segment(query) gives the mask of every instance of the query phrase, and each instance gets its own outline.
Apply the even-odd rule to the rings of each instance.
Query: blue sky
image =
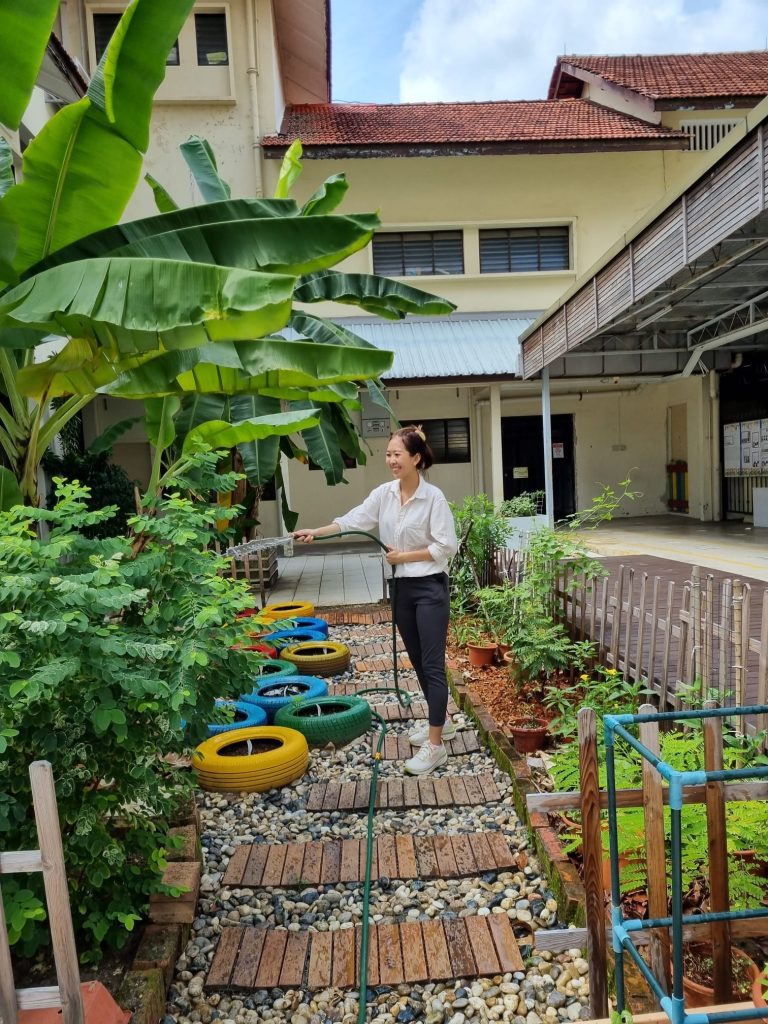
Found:
[[[555,59],[559,53],[656,53],[764,49],[768,44],[768,0],[332,0],[332,71],[333,99],[338,102],[399,102],[544,98]]]

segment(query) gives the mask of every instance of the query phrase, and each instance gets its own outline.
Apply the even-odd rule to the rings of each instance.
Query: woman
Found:
[[[425,481],[422,474],[433,464],[433,455],[420,428],[412,425],[396,431],[389,441],[385,459],[394,479],[374,489],[363,503],[325,527],[296,530],[293,535],[297,540],[307,543],[320,536],[328,536],[347,530],[376,531],[387,548],[386,561],[397,576],[394,613],[395,621],[425,696],[428,707],[428,725],[411,734],[409,741],[420,750],[403,765],[406,772],[415,775],[426,775],[448,760],[443,740],[455,734],[453,723],[446,718],[448,690],[445,668],[445,652],[449,613],[448,562],[458,547],[452,513],[442,491]]]

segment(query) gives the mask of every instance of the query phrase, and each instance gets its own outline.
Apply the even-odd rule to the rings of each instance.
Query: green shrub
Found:
[[[160,879],[165,863],[165,838],[172,810],[193,790],[192,773],[169,764],[161,755],[181,751],[203,738],[216,698],[234,696],[250,688],[253,657],[231,647],[243,638],[245,627],[235,624],[236,613],[250,603],[244,585],[217,575],[225,561],[207,549],[219,511],[174,493],[160,500],[154,512],[131,519],[135,537],[88,538],[82,531],[106,522],[113,512],[87,510],[88,489],[59,481],[59,499],[53,510],[16,507],[0,516],[0,670],[4,681],[0,698],[0,845],[9,850],[37,848],[28,773],[31,760],[49,759],[54,772],[73,916],[83,959],[98,959],[104,944],[121,945],[146,908],[150,893],[163,890]],[[12,939],[28,955],[47,940],[39,875],[28,877],[23,885],[3,886]],[[49,535],[44,541],[35,536],[37,521],[48,523]]]

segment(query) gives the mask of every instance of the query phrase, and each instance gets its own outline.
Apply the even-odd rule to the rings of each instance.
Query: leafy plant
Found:
[[[487,578],[490,564],[495,549],[503,545],[508,537],[509,529],[505,517],[485,494],[467,495],[461,504],[451,503],[457,535],[460,539],[460,548],[452,562],[450,574],[451,590],[451,609],[454,614],[460,614],[475,609],[477,604],[476,597],[483,577]]]
[[[21,849],[37,847],[27,767],[33,759],[46,758],[53,765],[73,912],[84,959],[98,960],[105,944],[120,946],[144,912],[150,892],[161,891],[168,823],[173,810],[192,789],[191,776],[162,758],[202,739],[217,698],[235,696],[251,684],[254,655],[232,648],[246,643],[245,622],[235,616],[251,602],[244,586],[218,574],[226,562],[207,549],[220,511],[173,492],[129,523],[137,537],[86,538],[83,531],[110,519],[111,510],[88,510],[88,488],[59,480],[57,504],[51,511],[18,506],[0,515],[0,660],[4,684],[0,692],[0,829],[4,848]],[[13,938],[28,954],[47,941],[48,929],[41,924],[42,893],[37,875],[22,887],[2,886]],[[50,527],[47,539],[38,540],[33,527],[42,520]],[[233,483],[211,477],[212,486]]]
[[[544,491],[534,491],[530,492],[524,492],[510,499],[505,500],[501,505],[499,510],[501,515],[512,518],[535,516],[541,511],[545,497]]]

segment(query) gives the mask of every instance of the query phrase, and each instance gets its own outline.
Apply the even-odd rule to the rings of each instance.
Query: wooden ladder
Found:
[[[0,1017],[5,1024],[17,1024],[19,1011],[47,1008],[61,1008],[63,1024],[84,1024],[84,1012],[80,986],[78,961],[71,916],[57,805],[51,764],[46,761],[34,761],[29,768],[39,849],[0,853],[0,875],[42,871],[58,986],[15,989],[8,937],[2,899],[0,893]]]

